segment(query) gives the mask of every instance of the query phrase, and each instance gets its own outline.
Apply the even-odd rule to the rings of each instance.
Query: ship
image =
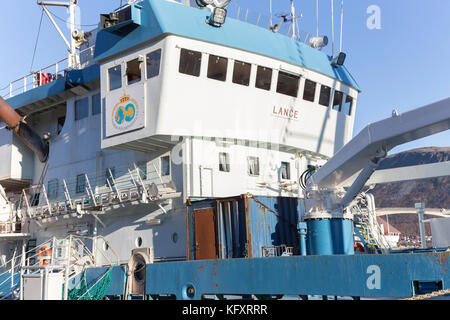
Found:
[[[204,299],[279,299],[285,296],[297,296],[304,300],[314,297],[388,297],[407,298],[449,294],[448,253],[447,247],[393,251],[376,219],[375,203],[370,186],[394,178],[398,180],[448,175],[448,162],[434,165],[431,171],[414,166],[395,174],[375,169],[394,146],[450,129],[450,98],[401,114],[397,114],[368,126],[353,138],[360,87],[345,65],[345,52],[330,56],[321,50],[328,44],[327,36],[316,36],[302,43],[295,32],[296,12],[291,0],[291,14],[283,18],[292,24],[290,37],[279,32],[277,25],[262,26],[226,16],[230,0],[204,0],[188,1],[154,0],[130,1],[113,12],[102,14],[97,28],[86,32],[75,27],[78,0],[63,2],[37,1],[59,31],[48,6],[66,6],[69,12],[70,40],[63,37],[70,52],[66,59],[10,83],[0,99],[0,116],[5,123],[0,133],[1,165],[0,170],[0,253],[1,257],[0,294],[2,299],[38,300],[167,299],[197,300]]]

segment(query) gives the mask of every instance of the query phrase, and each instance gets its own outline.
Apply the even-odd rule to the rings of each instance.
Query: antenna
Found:
[[[319,0],[316,0],[316,37],[320,36],[319,35]]]
[[[270,2],[269,6],[270,4],[270,28],[274,27],[273,26],[273,17],[272,4],[272,0],[269,0]]]
[[[332,32],[332,57],[334,57],[334,0],[331,0],[331,16]]]

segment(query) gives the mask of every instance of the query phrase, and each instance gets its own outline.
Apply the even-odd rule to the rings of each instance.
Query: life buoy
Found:
[[[361,243],[356,243],[355,241],[354,246],[354,251],[357,252],[361,252],[361,253],[365,252],[365,248],[364,247]]]
[[[52,251],[51,250],[48,246],[44,245],[39,249],[38,258],[38,265],[40,266],[44,266],[49,264],[51,260],[52,255]]]

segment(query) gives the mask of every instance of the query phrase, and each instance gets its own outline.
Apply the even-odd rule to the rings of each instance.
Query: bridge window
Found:
[[[141,62],[138,58],[127,62],[127,79],[128,85],[130,85],[138,82],[141,81],[141,67],[142,63]]]
[[[92,115],[96,115],[101,113],[101,103],[100,94],[96,94],[92,96],[92,101],[91,99],[92,105]]]
[[[77,175],[76,180],[76,193],[84,193],[86,188],[86,178],[85,174],[79,174],[81,175]]]
[[[170,174],[170,156],[165,156],[161,157],[161,176],[169,176]]]
[[[181,73],[190,75],[198,77],[200,74],[201,61],[202,57],[202,53],[201,52],[193,51],[185,49],[181,49],[180,56],[179,72]]]
[[[353,102],[353,98],[347,95],[346,98],[344,108],[344,112],[345,114],[350,116],[352,113]]]
[[[310,80],[306,79],[305,81],[305,85],[303,99],[307,101],[314,102],[315,98],[316,87],[316,83]]]
[[[251,64],[239,61],[235,61],[234,65],[233,78],[233,83],[239,84],[242,85],[249,86],[251,69]]]
[[[342,109],[343,97],[343,93],[339,91],[336,90],[334,93],[333,105],[332,109],[340,112]]]
[[[329,106],[331,95],[331,88],[327,86],[323,85],[322,84],[321,88],[319,100],[319,104],[327,107]]]
[[[113,67],[108,70],[109,87],[109,91],[111,91],[122,87],[121,67],[121,65],[119,65],[114,67]]]
[[[284,72],[280,71],[278,77],[277,92],[283,94],[294,97],[297,97],[298,93],[299,81],[300,77],[299,76]]]
[[[53,180],[48,181],[48,185],[47,196],[49,199],[53,199],[57,198],[58,194],[58,181],[57,179],[53,179]]]
[[[75,102],[75,120],[79,120],[88,117],[89,113],[89,101],[87,97],[76,101]]]
[[[256,88],[262,89],[265,90],[270,91],[271,87],[272,75],[272,69],[264,67],[258,66],[256,78],[256,85],[255,83]]]
[[[161,53],[161,49],[159,49],[155,51],[148,54],[147,57],[146,61],[147,67],[147,79],[149,79],[158,76],[160,71]]]
[[[210,55],[209,58],[208,70],[207,77],[211,79],[222,81],[226,81],[227,72],[228,60],[227,58],[217,56],[213,55]]]
[[[260,172],[259,159],[260,158],[256,157],[249,156],[248,158],[247,156],[248,168],[248,175],[251,176],[259,176]]]
[[[229,154],[227,153],[221,152],[223,153],[219,153],[219,171],[224,172],[230,172],[230,167]]]

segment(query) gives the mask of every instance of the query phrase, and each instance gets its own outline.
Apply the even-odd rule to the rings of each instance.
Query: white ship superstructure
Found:
[[[151,247],[155,257],[182,259],[186,257],[186,200],[193,198],[221,198],[250,193],[255,195],[296,197],[302,194],[297,181],[309,164],[318,164],[330,157],[351,139],[358,92],[356,84],[329,75],[333,73],[348,75],[343,66],[332,66],[326,54],[272,31],[230,19],[223,28],[213,28],[201,20],[202,11],[162,0],[154,0],[126,6],[118,11],[121,20],[114,26],[99,29],[97,41],[83,52],[96,52],[91,61],[85,58],[79,77],[93,77],[91,81],[40,98],[26,97],[26,103],[14,107],[38,133],[50,132],[50,152],[48,162],[42,164],[10,131],[2,130],[3,147],[11,158],[11,167],[2,166],[2,184],[8,188],[8,182],[31,188],[16,189],[16,199],[24,219],[22,231],[40,243],[53,236],[64,237],[72,231],[87,235],[103,235],[120,255],[122,263],[128,261],[132,248]],[[302,58],[313,58],[312,65],[321,66],[323,70],[281,59],[274,55],[257,53],[257,47],[272,45],[263,43],[245,44],[246,39],[262,37],[286,47],[265,50],[300,50]],[[149,191],[153,183],[163,189],[163,200],[143,201],[143,194]],[[237,30],[249,34],[243,39],[233,39]],[[173,20],[172,13],[180,18],[172,25],[166,25]],[[32,96],[32,89],[21,95]],[[57,80],[46,86],[56,86]],[[159,225],[148,225],[157,220]],[[206,39],[199,37],[204,32]]]
[[[150,295],[146,269],[161,262],[243,258],[245,264],[253,258],[273,256],[350,255],[354,253],[354,234],[363,242],[367,253],[384,253],[388,248],[377,223],[373,196],[359,193],[381,160],[393,146],[446,129],[446,124],[435,117],[425,118],[409,127],[390,128],[390,119],[378,123],[352,139],[359,87],[344,65],[346,53],[330,57],[321,50],[327,43],[326,37],[313,37],[309,45],[277,32],[276,26],[262,27],[226,17],[228,1],[196,0],[204,9],[165,0],[133,1],[111,13],[101,15],[98,29],[87,32],[73,28],[68,46],[70,54],[67,60],[13,82],[0,100],[0,113],[7,127],[0,131],[0,227],[0,252],[3,271],[0,275],[0,296],[30,299],[33,288],[25,286],[35,280],[34,271],[45,272],[47,281],[55,281],[57,290],[45,297],[58,299],[75,296],[83,277],[100,271],[89,267],[108,268],[103,276],[115,278],[108,296]],[[199,298],[192,283],[183,284],[178,298]],[[77,0],[67,2],[72,22]],[[161,290],[157,285],[150,288],[169,295],[173,293],[163,285]],[[432,110],[443,109],[445,101],[426,107]],[[178,271],[181,279],[190,267]],[[66,283],[63,295],[59,289],[62,282]],[[38,1],[44,7],[56,3]],[[296,18],[292,10],[293,36]],[[1,287],[4,283],[10,284],[7,291]],[[60,274],[52,280],[47,274]],[[307,223],[308,227],[308,244],[305,239]],[[165,275],[171,282],[176,277]],[[416,114],[427,113],[421,108]]]

